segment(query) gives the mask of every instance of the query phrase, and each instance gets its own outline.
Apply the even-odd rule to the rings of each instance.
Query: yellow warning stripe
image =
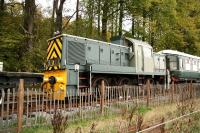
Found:
[[[61,51],[60,53],[57,47],[55,47],[56,51],[54,50],[54,49],[50,51],[50,52],[47,57],[49,59],[53,59],[51,58],[53,53],[54,55],[55,53],[56,52],[57,54],[57,55],[53,57],[58,58],[62,59],[61,58]],[[58,54],[59,57],[57,57]]]
[[[59,39],[56,39],[56,41],[61,49],[62,49],[62,44]]]
[[[52,70],[54,67],[54,70],[59,69],[59,67],[55,66],[51,67],[50,66],[48,70]]]
[[[57,38],[52,40],[51,39],[48,43],[47,54],[47,61],[51,59],[55,59],[57,58],[61,59],[62,53],[62,38]],[[55,70],[60,68],[60,64],[59,63],[57,67],[56,65],[54,66],[50,66],[45,69],[49,70]]]
[[[48,53],[50,49],[53,44],[53,41],[50,41],[48,47],[47,51]]]
[[[53,45],[48,55],[47,54],[47,59],[50,59],[50,55],[51,55],[54,49],[55,49],[55,50],[59,56],[60,59],[61,57],[61,52],[57,46],[56,43],[53,43]],[[56,55],[56,57],[57,57],[57,56]]]
[[[55,52],[53,52],[52,57],[51,55],[50,59],[57,58],[57,56]]]

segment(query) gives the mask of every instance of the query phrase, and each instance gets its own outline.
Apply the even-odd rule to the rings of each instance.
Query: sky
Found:
[[[52,9],[53,4],[53,0],[36,0],[36,5],[42,8],[42,10],[45,16],[49,16],[50,14],[47,12],[51,9]],[[66,16],[70,16],[75,12],[76,6],[76,0],[66,0],[63,11],[63,15]],[[123,23],[123,29],[127,31],[129,31],[131,28],[131,21],[129,20],[124,20]],[[25,1],[23,0],[15,0],[19,2]],[[74,16],[75,18],[75,15]],[[73,18],[72,19],[73,21]]]
[[[51,9],[53,5],[53,0],[35,0],[36,4],[36,6],[41,7],[43,12],[44,12],[45,15],[49,15],[47,13],[48,9]],[[73,14],[74,10],[75,12],[76,6],[76,0],[66,0],[64,7],[64,9],[63,13],[66,17],[66,15],[70,15]],[[23,0],[14,0],[20,2],[25,1]]]
[[[75,10],[76,8],[76,0],[66,0],[65,5],[64,3],[63,15],[66,16],[71,16]],[[53,4],[53,0],[36,0],[36,5],[41,6],[43,10],[43,12],[47,12],[45,10],[49,8],[52,9]],[[47,15],[47,13],[44,14]]]

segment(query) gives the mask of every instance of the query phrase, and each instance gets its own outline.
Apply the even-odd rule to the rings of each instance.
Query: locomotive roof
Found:
[[[192,55],[182,52],[181,52],[174,50],[163,50],[157,53],[167,54],[178,55],[187,57],[196,59],[200,59],[200,57]]]
[[[131,38],[125,37],[125,39],[129,40],[131,42],[136,45],[140,45],[146,47],[152,48],[153,47],[146,42],[138,40]]]
[[[101,41],[88,38],[76,36],[67,34],[61,34],[59,35],[58,35],[52,38],[48,39],[48,41],[56,38],[64,36],[77,38],[81,39],[85,39],[91,41],[95,41],[101,43],[106,43],[110,45],[115,45],[116,46],[129,48],[127,46],[119,45],[113,43]],[[142,41],[127,37],[125,37],[125,39],[131,42],[135,45],[140,45],[146,47],[152,48],[153,47],[146,42]]]
[[[129,48],[127,46],[119,45],[113,43],[101,41],[88,38],[77,36],[66,34],[63,34],[56,36],[52,38],[48,39],[48,41],[56,38],[64,36],[69,37],[71,37],[79,39],[84,39],[90,41],[95,41],[99,43],[107,43],[107,44],[116,46],[120,47]]]

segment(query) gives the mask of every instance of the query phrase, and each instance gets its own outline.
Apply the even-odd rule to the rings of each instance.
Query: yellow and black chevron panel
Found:
[[[51,63],[48,63],[47,68],[47,70],[56,70],[60,68],[60,63],[62,55],[62,39],[60,36],[59,38],[55,38],[51,40],[48,41],[47,57],[47,62],[49,62]]]

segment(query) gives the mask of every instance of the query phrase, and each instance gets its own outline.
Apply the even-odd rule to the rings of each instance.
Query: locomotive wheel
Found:
[[[97,77],[93,79],[92,83],[92,87],[94,91],[93,90],[95,97],[96,95],[98,99],[100,96],[100,92],[101,94],[100,89],[101,85],[101,81],[104,80],[104,86],[109,86],[109,84],[108,80],[104,77]],[[107,92],[106,88],[104,92],[105,93],[105,97],[107,97],[108,92]],[[98,89],[98,93],[97,91]]]
[[[128,78],[121,78],[119,81],[119,85],[118,83],[119,86],[124,85],[131,85],[132,83],[130,79]]]
[[[106,86],[110,85],[109,84],[108,80],[104,77],[97,77],[93,79],[92,83],[92,87],[95,88],[100,88],[101,84],[101,81],[104,80],[104,85]]]

